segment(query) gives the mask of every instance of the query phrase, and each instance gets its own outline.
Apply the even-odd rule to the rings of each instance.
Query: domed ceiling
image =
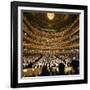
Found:
[[[26,16],[30,22],[32,26],[39,29],[39,30],[48,31],[53,31],[58,32],[59,30],[59,32],[66,29],[67,28],[71,25],[78,16],[77,14],[63,13],[58,13],[54,12],[56,13],[52,12],[38,12],[34,11],[36,12],[24,12],[24,16]]]

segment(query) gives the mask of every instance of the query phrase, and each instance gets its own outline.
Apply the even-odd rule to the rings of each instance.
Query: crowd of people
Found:
[[[58,75],[68,75],[75,74],[79,74],[79,56],[77,55],[69,56],[71,55],[56,55],[58,56],[52,55],[45,55],[41,57],[40,56],[34,57],[36,56],[31,56],[34,58],[27,58],[27,61],[25,57],[24,59],[23,66],[23,69],[32,68],[32,69],[36,68],[34,69],[38,68],[39,70],[39,67],[41,71],[39,72],[42,72],[38,75],[36,76],[43,76]]]

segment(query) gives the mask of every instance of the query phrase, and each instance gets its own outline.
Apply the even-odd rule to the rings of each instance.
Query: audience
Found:
[[[72,56],[68,55],[59,55],[61,56],[57,55],[59,56],[49,55],[45,55],[42,57],[36,62],[35,61],[38,57],[38,56],[34,58],[34,55],[33,58],[34,62],[32,62],[32,58],[26,57],[29,59],[24,58],[23,67],[25,68],[23,69],[28,68],[37,68],[35,67],[40,68],[41,72],[41,74],[37,76],[42,76],[57,75],[66,75],[75,74],[79,74],[79,59],[78,55],[70,55]]]

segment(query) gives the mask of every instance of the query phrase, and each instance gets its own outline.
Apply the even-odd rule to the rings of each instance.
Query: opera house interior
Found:
[[[79,74],[80,69],[79,66],[79,40],[79,14],[73,13],[74,14],[69,13],[57,12],[47,12],[29,11],[25,11],[27,12],[23,12],[22,21],[23,36],[22,43],[22,54],[23,58],[22,65],[22,73],[23,77],[29,77],[46,76],[64,75],[74,75]]]

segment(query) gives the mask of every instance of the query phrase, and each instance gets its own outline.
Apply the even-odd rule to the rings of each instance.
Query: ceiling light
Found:
[[[49,20],[53,20],[55,16],[55,14],[53,13],[47,13],[47,16]]]

